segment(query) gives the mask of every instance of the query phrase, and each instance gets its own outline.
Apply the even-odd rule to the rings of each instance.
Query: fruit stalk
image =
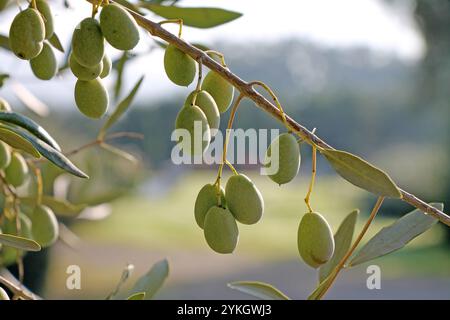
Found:
[[[251,85],[210,57],[203,51],[186,42],[165,29],[160,25],[127,8],[124,8],[131,14],[138,24],[152,35],[161,39],[173,45],[196,60],[201,59],[204,66],[215,72],[240,91],[240,94],[252,100],[257,106],[265,111],[283,123],[283,115],[276,106],[255,90]],[[400,189],[403,201],[436,218],[448,226],[450,226],[450,216],[426,203],[414,195],[404,190]],[[316,135],[287,115],[285,115],[288,126],[309,144],[324,148],[328,148],[333,149],[330,145]],[[91,3],[99,4],[99,0],[85,0]]]

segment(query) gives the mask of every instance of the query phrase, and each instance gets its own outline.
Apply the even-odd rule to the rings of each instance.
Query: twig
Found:
[[[134,18],[138,24],[152,35],[168,42],[187,54],[197,61],[201,59],[204,66],[215,72],[236,88],[241,94],[250,99],[259,107],[283,123],[283,115],[277,107],[260,94],[248,83],[217,62],[206,53],[166,30],[159,24],[147,19],[134,11],[124,7]],[[400,189],[402,196],[402,200],[426,213],[431,215],[438,219],[443,223],[450,226],[450,216],[426,203],[409,192]],[[330,145],[290,117],[286,114],[286,119],[288,126],[309,144],[325,148],[333,149]],[[91,3],[98,3],[98,0],[85,0]]]
[[[16,281],[9,280],[5,277],[1,275],[0,276],[0,283],[2,284],[9,289],[13,293],[14,297],[18,297],[27,300],[40,300],[41,298],[30,291]],[[12,274],[8,274],[9,277],[12,277]]]

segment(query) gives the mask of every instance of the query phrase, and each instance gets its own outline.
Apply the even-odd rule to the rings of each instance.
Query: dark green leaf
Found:
[[[402,217],[389,226],[383,228],[360,249],[352,259],[348,266],[354,266],[377,258],[400,249],[402,248],[412,240],[429,229],[439,221],[437,219],[424,213],[418,209],[416,209]],[[432,206],[442,211],[443,207],[443,203],[431,203]]]
[[[343,151],[328,149],[322,149],[322,153],[330,163],[337,173],[341,175],[343,178],[356,186],[378,195],[395,198],[401,198],[402,196],[398,188],[389,176],[384,172],[359,157],[347,152]]]
[[[144,77],[143,75],[132,89],[126,98],[123,99],[117,106],[114,111],[111,115],[106,121],[100,130],[99,137],[99,138],[103,138],[106,132],[113,124],[117,122],[130,106],[135,96],[143,81]]]
[[[234,289],[264,300],[289,300],[291,299],[279,290],[271,285],[266,283],[253,281],[242,281],[238,282],[229,283],[228,286],[232,289]]]
[[[24,151],[29,154],[36,158],[39,158],[40,156],[39,152],[36,149],[27,139],[25,139],[20,135],[14,132],[8,127],[0,127],[0,139],[12,147],[16,149]]]
[[[6,246],[13,247],[21,250],[28,251],[40,251],[41,247],[38,243],[33,240],[13,235],[0,233],[0,243]]]
[[[136,283],[132,290],[131,294],[145,292],[145,299],[149,300],[153,297],[163,284],[168,276],[169,272],[169,267],[168,262],[165,258],[164,260],[160,261],[153,266],[148,273],[141,277]]]
[[[27,130],[38,138],[42,140],[58,151],[61,151],[60,147],[54,139],[50,135],[45,129],[31,119],[20,114],[13,112],[0,112],[0,121],[11,123],[15,125],[19,126]]]
[[[205,7],[189,8],[173,6],[165,6],[152,4],[141,2],[140,6],[145,8],[166,19],[182,19],[184,25],[200,28],[211,28],[235,20],[243,15],[240,13],[218,8],[209,8]]]
[[[324,281],[331,273],[345,255],[351,246],[355,227],[358,215],[359,215],[359,210],[354,210],[345,218],[339,227],[334,237],[335,245],[335,250],[333,255],[331,259],[325,264],[320,267],[319,272],[319,282]]]
[[[53,33],[52,37],[48,39],[49,43],[56,49],[63,53],[65,52],[63,47],[61,43],[59,38],[56,33]]]
[[[128,297],[127,300],[144,300],[146,295],[145,292],[139,292],[137,293],[136,293]]]
[[[39,153],[46,158],[51,162],[62,169],[76,176],[83,178],[88,178],[88,176],[74,165],[68,158],[58,151],[44,142],[38,139],[32,135],[25,131],[21,130],[17,128],[8,128],[30,142]]]

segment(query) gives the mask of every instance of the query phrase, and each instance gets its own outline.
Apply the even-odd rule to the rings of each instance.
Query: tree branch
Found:
[[[166,30],[159,24],[145,18],[132,10],[124,7],[134,18],[139,25],[153,36],[157,37],[175,46],[196,60],[201,60],[203,65],[217,73],[236,88],[240,93],[254,102],[259,107],[281,122],[283,122],[283,117],[278,108],[255,90],[252,85],[242,79],[220,64],[210,57],[203,51],[193,46]],[[450,226],[450,216],[428,204],[407,191],[400,189],[402,196],[402,200],[428,214],[433,216],[448,226]],[[286,115],[287,122],[290,128],[297,133],[308,143],[324,148],[334,149],[313,133],[290,117]],[[99,0],[85,0],[98,5]]]

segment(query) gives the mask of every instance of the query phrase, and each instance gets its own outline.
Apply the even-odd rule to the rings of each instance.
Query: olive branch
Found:
[[[148,31],[151,35],[159,38],[175,46],[195,60],[200,61],[202,64],[218,74],[237,89],[242,96],[251,100],[260,108],[279,121],[288,125],[288,128],[297,134],[307,143],[313,147],[317,147],[320,149],[334,150],[334,148],[315,134],[283,112],[273,103],[268,100],[253,87],[253,84],[242,79],[227,68],[210,57],[207,52],[199,49],[163,28],[159,23],[151,21],[133,10],[122,6],[126,10],[133,16],[139,26]],[[401,195],[401,200],[426,213],[436,218],[445,225],[450,226],[450,216],[446,214],[442,211],[430,205],[413,194],[405,190],[399,188]],[[96,5],[104,5],[102,1],[94,0],[85,0]]]

